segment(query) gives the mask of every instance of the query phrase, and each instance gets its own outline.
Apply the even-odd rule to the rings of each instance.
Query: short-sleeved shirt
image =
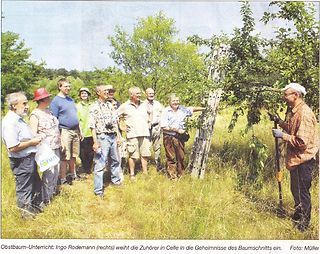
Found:
[[[83,136],[86,137],[92,137],[92,134],[89,125],[89,116],[90,104],[82,101],[76,104],[78,116],[80,126],[82,133]]]
[[[108,133],[116,133],[118,128],[118,118],[116,112],[113,108],[112,104],[108,101],[104,103],[98,100],[90,106],[89,115],[89,119],[88,124],[89,128],[94,129],[96,129],[95,130],[97,134]]]
[[[185,119],[188,117],[192,116],[192,110],[183,106],[179,105],[177,111],[173,111],[173,109],[169,106],[165,108],[161,116],[161,119],[160,124],[161,128],[168,127],[168,128],[185,129]],[[167,134],[173,135],[177,134],[174,132],[166,131]]]
[[[59,125],[58,119],[51,113],[49,109],[44,110],[44,111],[37,108],[31,112],[30,117],[33,115],[38,119],[38,134],[42,134],[46,143],[50,145],[51,149],[56,149],[60,148],[61,144],[61,140],[60,136]]]
[[[134,104],[129,100],[123,104],[117,109],[117,113],[119,117],[124,117],[125,122],[128,128],[127,134],[127,138],[144,137],[149,137],[150,135],[149,127],[148,122],[148,115],[147,108],[145,104],[141,102],[138,106]]]
[[[35,137],[34,136],[30,127],[23,119],[23,118],[12,111],[9,111],[3,119],[2,122],[2,138],[8,150],[9,157],[14,158],[23,158],[33,153],[37,152],[36,146],[31,146],[24,149],[18,152],[10,152],[9,149],[18,145],[22,142],[27,141]]]
[[[76,104],[74,103],[73,99],[67,96],[66,97],[56,96],[55,96],[52,101],[50,105],[50,108],[54,116],[58,119],[59,123],[59,128],[67,129],[72,130],[77,129],[79,126],[79,120],[78,120]]]
[[[290,169],[314,158],[319,149],[318,144],[317,125],[317,121],[315,116],[311,109],[303,102],[301,102],[289,112],[287,116],[288,120],[286,122],[280,123],[280,127],[282,127],[286,132],[283,137],[283,140],[287,142],[287,146],[286,167]]]
[[[147,110],[149,118],[148,123],[149,121],[149,127],[150,125],[152,126],[160,124],[161,116],[162,112],[164,108],[162,104],[158,101],[154,100],[153,103],[151,103],[147,100],[143,102],[147,108]]]

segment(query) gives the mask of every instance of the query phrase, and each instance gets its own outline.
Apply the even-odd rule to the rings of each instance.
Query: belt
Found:
[[[178,135],[176,134],[174,134],[163,132],[163,136],[164,135],[175,137]]]
[[[96,135],[116,135],[116,132],[112,132],[108,133],[109,132],[105,132],[101,133],[97,133]]]
[[[71,128],[65,127],[60,127],[60,131],[61,129],[70,130],[79,130],[79,128],[80,127],[76,126]]]

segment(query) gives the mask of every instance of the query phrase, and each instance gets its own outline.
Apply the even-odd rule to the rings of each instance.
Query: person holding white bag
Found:
[[[35,155],[37,151],[37,145],[41,142],[41,138],[34,136],[29,125],[23,119],[27,114],[29,110],[28,100],[25,94],[21,91],[8,94],[6,98],[9,110],[5,117],[2,120],[2,139],[7,149],[10,162],[10,166],[15,177],[17,205],[21,212],[22,217],[26,219],[33,218],[42,210],[40,206],[42,201],[41,188],[41,180],[38,173],[35,159]]]
[[[41,135],[42,141],[39,147],[44,153],[45,147],[49,146],[52,150],[56,156],[60,159],[60,148],[61,144],[59,127],[59,123],[57,118],[50,112],[49,107],[51,101],[50,96],[52,95],[48,93],[45,88],[40,88],[34,91],[34,101],[36,101],[38,105],[37,108],[32,111],[30,115],[30,125],[32,130],[35,135]],[[57,165],[49,167],[43,167],[40,164],[40,171],[45,170],[42,175],[42,196],[44,204],[48,205],[54,196],[57,192],[57,185],[59,173],[59,163],[53,163]]]

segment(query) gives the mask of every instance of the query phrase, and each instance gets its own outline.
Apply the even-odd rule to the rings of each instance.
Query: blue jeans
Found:
[[[118,151],[117,143],[117,139],[115,134],[97,134],[97,140],[100,144],[101,148],[101,152],[95,154],[94,159],[94,193],[98,195],[103,194],[103,179],[104,169],[106,165],[110,165],[109,166],[111,173],[111,179],[112,183],[117,184],[121,183],[120,174],[121,170],[120,163],[120,157]]]

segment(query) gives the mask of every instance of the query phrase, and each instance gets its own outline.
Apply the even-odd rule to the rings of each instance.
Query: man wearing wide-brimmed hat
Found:
[[[284,131],[277,129],[272,129],[274,137],[283,139],[283,140],[287,145],[286,166],[290,173],[291,191],[294,198],[295,207],[295,211],[292,217],[299,231],[305,231],[309,226],[311,215],[311,198],[309,190],[310,190],[312,178],[312,170],[314,166],[315,158],[318,151],[317,127],[317,121],[315,115],[305,102],[303,99],[306,94],[306,89],[298,83],[289,83],[283,90],[283,98],[288,107],[286,119],[284,122],[277,116],[273,116],[274,119]]]
[[[42,142],[46,142],[54,152],[56,156],[60,158],[60,148],[61,144],[59,126],[59,122],[57,118],[50,112],[49,107],[51,101],[50,96],[52,95],[48,93],[45,88],[40,88],[34,91],[34,101],[36,101],[38,105],[36,109],[33,110],[30,115],[30,125],[32,130],[35,135],[40,135],[42,139]],[[44,171],[42,175],[42,191],[43,201],[46,205],[50,203],[54,195],[58,192],[57,188],[57,184],[59,173],[59,162],[58,164]]]

